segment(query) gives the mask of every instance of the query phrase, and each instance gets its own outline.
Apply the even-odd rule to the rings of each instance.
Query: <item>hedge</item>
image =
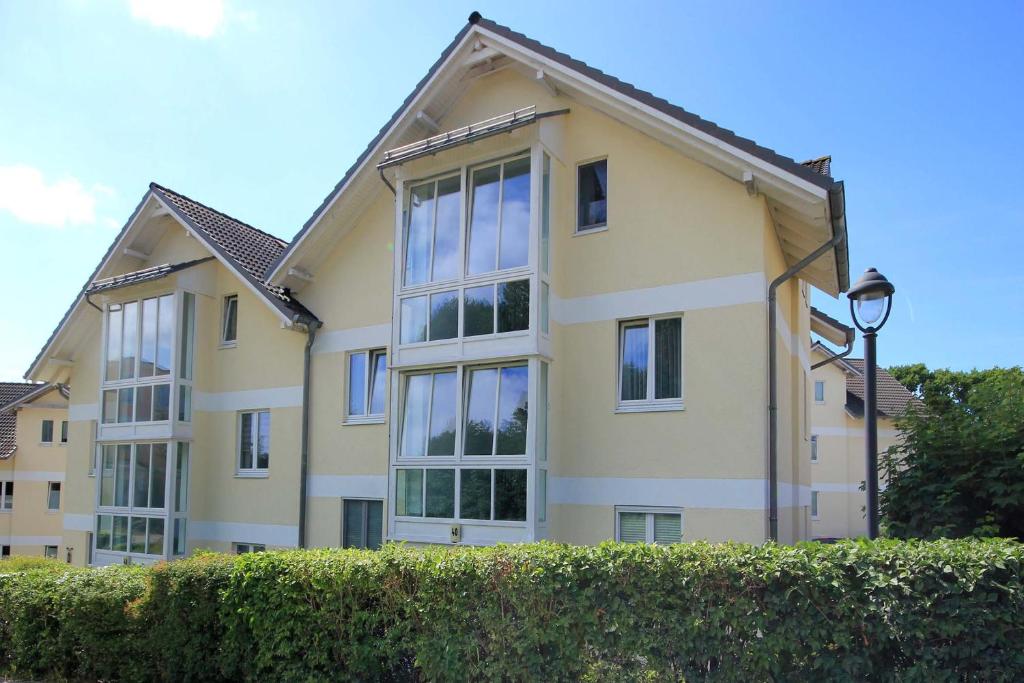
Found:
[[[621,544],[579,547],[547,543],[474,549],[386,547],[378,552],[350,550],[280,551],[234,557],[207,554],[146,569],[119,566],[95,570],[46,567],[0,568],[0,669],[14,677],[120,680],[429,680],[433,681],[610,680],[1017,680],[1024,677],[1024,546],[1012,541],[865,541],[791,546],[690,543],[665,547]]]

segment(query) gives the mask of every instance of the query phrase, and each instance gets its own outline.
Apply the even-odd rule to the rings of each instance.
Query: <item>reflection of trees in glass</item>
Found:
[[[425,516],[439,518],[454,518],[454,503],[455,473],[453,469],[426,469],[426,487]]]
[[[431,296],[430,340],[450,339],[458,336],[458,297],[457,292],[445,292]]]
[[[522,521],[526,520],[526,498],[527,476],[526,470],[502,470],[495,470],[494,520]]]
[[[490,469],[462,469],[461,474],[460,499],[460,517],[464,519],[490,519],[490,495],[491,473]]]
[[[498,332],[504,332],[529,329],[529,280],[520,280],[498,284]]]
[[[455,444],[455,430],[453,424],[448,424],[444,430],[436,433],[432,433],[428,441],[428,456],[446,455],[450,456],[454,454]]]
[[[465,442],[465,454],[470,455],[491,455],[493,447],[493,439],[494,435],[492,422],[488,420],[467,420]]]
[[[623,363],[622,376],[622,400],[641,400],[646,398],[647,376],[646,365],[638,365],[632,362],[627,361]]]
[[[492,284],[482,287],[473,288],[465,290],[464,313],[464,336],[471,336],[494,333],[494,321],[493,300],[494,294]]]
[[[525,400],[521,405],[516,406],[510,419],[503,420],[499,426],[497,442],[497,454],[506,455],[520,455],[526,453],[526,440],[528,413],[527,404]]]

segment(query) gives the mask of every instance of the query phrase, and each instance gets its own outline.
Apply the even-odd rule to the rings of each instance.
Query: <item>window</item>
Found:
[[[343,530],[342,547],[347,548],[365,548],[375,550],[380,548],[382,541],[383,515],[383,502],[379,500],[343,500]]]
[[[422,517],[440,519],[526,521],[527,470],[520,468],[496,469],[498,468],[455,468],[398,469],[396,473],[396,515],[403,517]],[[458,489],[458,515],[456,515],[456,489]]]
[[[819,519],[819,492],[811,490],[811,519]]]
[[[61,482],[48,482],[48,492],[47,507],[48,511],[59,511],[60,507],[61,489]]]
[[[525,330],[529,329],[529,318],[530,294],[529,281],[524,279],[465,289],[464,302],[464,336],[474,336]]]
[[[682,518],[681,511],[668,510],[656,508],[648,509],[637,509],[627,508],[617,511],[617,519],[616,540],[623,542],[639,542],[668,544],[681,542]]]
[[[468,385],[464,451],[464,455],[526,455],[528,370],[525,365],[508,367],[471,369],[468,373]]]
[[[49,444],[53,442],[53,431],[54,425],[53,420],[42,420],[41,431],[41,442]]]
[[[10,511],[13,509],[14,483],[13,481],[0,482],[0,511]]]
[[[269,466],[270,448],[270,411],[254,411],[240,413],[239,450],[238,468],[240,473],[253,473],[266,472]]]
[[[222,315],[221,339],[222,345],[234,345],[237,341],[237,331],[238,299],[237,295],[224,296]]]
[[[473,275],[528,265],[528,255],[530,215],[530,158],[524,157],[502,163],[475,169],[470,174],[471,203],[469,213],[467,273]]]
[[[577,232],[583,232],[606,226],[607,222],[607,159],[603,159],[594,162],[578,165],[578,191]]]
[[[93,566],[94,533],[91,531],[86,532],[86,566]]]
[[[3,545],[0,549],[0,557],[5,558],[9,558],[11,555],[11,545]]]
[[[818,445],[818,435],[813,435],[810,437],[811,455],[811,462],[815,463],[819,462]]]
[[[237,542],[233,544],[234,553],[239,555],[248,553],[265,552],[266,548],[264,544],[246,543]]]
[[[456,404],[457,387],[455,370],[445,370],[427,373],[405,375],[405,392],[401,442],[401,458],[428,456],[455,456]]]
[[[405,240],[404,285],[409,286],[457,278],[460,273],[458,258],[460,218],[461,181],[459,175],[432,181],[412,187],[409,194]]]
[[[44,545],[44,557],[50,559],[57,559],[58,555],[58,546],[54,545]]]
[[[68,444],[69,428],[69,424],[67,420],[61,421],[61,425],[60,444]]]
[[[99,506],[103,508],[125,508],[151,510],[164,509],[167,472],[168,445],[164,443],[141,443],[137,444],[106,444],[101,447],[101,468]]]
[[[682,317],[665,317],[624,322],[620,325],[619,360],[619,409],[641,409],[661,406],[670,407],[682,407]]]
[[[120,552],[130,552],[135,554],[156,555],[164,555],[164,540],[165,518],[129,515],[97,514],[96,549]]]
[[[387,373],[387,357],[386,350],[379,350],[356,352],[349,355],[348,390],[346,417],[348,422],[375,421],[383,421],[386,399],[385,385]]]
[[[109,306],[107,314],[107,339],[105,380],[109,382],[126,379],[164,376],[170,374],[171,359],[174,334],[174,294],[161,296]]]
[[[820,380],[816,380],[814,384],[814,399],[816,403],[825,403],[825,382]]]

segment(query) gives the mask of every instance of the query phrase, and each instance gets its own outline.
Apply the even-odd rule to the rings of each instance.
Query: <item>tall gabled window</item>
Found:
[[[619,348],[619,409],[637,409],[680,406],[682,401],[682,318],[678,316],[668,317],[654,317],[620,323]]]
[[[53,433],[54,425],[53,420],[42,420],[41,427],[41,443],[45,443],[48,444],[53,442]]]
[[[607,158],[578,166],[577,177],[578,206],[577,211],[577,232],[584,232],[607,226],[607,191],[608,187],[607,170]]]
[[[222,345],[234,345],[237,341],[237,327],[238,305],[238,299],[237,295],[224,296],[222,311],[221,340]]]
[[[410,190],[405,237],[404,285],[409,286],[458,278],[460,274],[458,258],[460,222],[460,201],[461,181],[459,175],[432,181],[414,186]]]
[[[269,411],[249,411],[240,413],[239,426],[239,449],[238,470],[240,474],[251,473],[265,473],[269,467],[270,447],[270,431],[271,423]]]
[[[471,201],[468,243],[467,273],[473,275],[524,266],[528,263],[530,212],[530,158],[524,157],[502,163],[475,169],[470,174]]]
[[[346,419],[351,422],[367,421],[383,419],[385,408],[385,385],[387,373],[387,355],[384,349],[355,352],[349,355],[348,389]]]

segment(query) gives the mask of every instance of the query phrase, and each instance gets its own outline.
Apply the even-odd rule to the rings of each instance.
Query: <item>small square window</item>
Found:
[[[266,548],[264,544],[246,543],[237,542],[233,544],[234,553],[239,555],[244,554],[258,552],[265,552]]]
[[[343,500],[343,530],[342,547],[347,548],[363,548],[376,550],[380,548],[382,542],[383,520],[383,502],[379,500]]]
[[[57,559],[58,555],[58,546],[54,545],[45,545],[44,548],[44,557],[51,559]]]
[[[820,380],[814,382],[814,399],[816,403],[825,403],[825,382]]]
[[[669,544],[681,542],[682,522],[682,513],[677,509],[652,508],[644,509],[629,508],[618,510],[617,515],[616,540],[622,542],[635,542]]]
[[[53,420],[42,420],[41,435],[41,443],[53,443],[53,435],[54,425]]]
[[[607,170],[607,159],[603,159],[594,162],[578,165],[578,195],[577,232],[584,232],[607,226],[607,191],[608,187]]]
[[[237,330],[238,298],[236,294],[224,297],[223,305],[222,334],[221,338],[222,344],[233,344],[237,342]]]
[[[5,558],[9,558],[11,555],[11,545],[3,545],[0,549],[0,557]]]

